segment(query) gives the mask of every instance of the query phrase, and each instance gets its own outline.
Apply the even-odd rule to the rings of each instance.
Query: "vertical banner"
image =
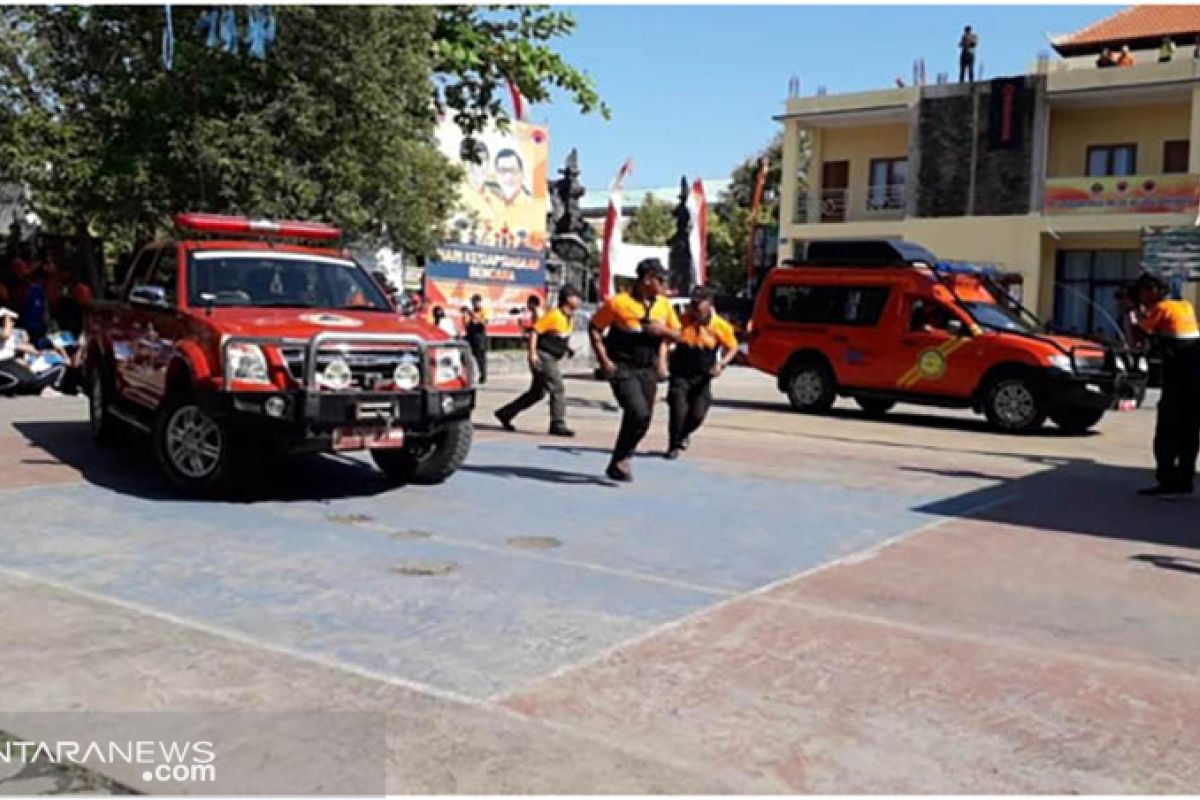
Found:
[[[1025,77],[1000,78],[991,80],[991,89],[988,126],[989,130],[989,149],[996,150],[1019,149],[1023,146],[1024,136],[1023,130],[1026,98]]]
[[[707,285],[707,204],[703,184],[700,179],[696,179],[693,183],[688,201],[688,208],[692,224],[689,236],[689,247],[692,259],[693,270],[692,281],[694,286]]]
[[[621,223],[622,193],[623,183],[628,174],[632,173],[633,161],[630,157],[621,167],[610,186],[610,195],[603,236],[598,293],[602,302],[612,295],[614,290],[614,268],[617,252],[622,245]]]
[[[761,160],[752,200],[752,204],[749,221],[749,231],[746,261],[746,270],[747,292],[753,292],[755,232],[757,227],[765,181],[770,159],[764,156]]]

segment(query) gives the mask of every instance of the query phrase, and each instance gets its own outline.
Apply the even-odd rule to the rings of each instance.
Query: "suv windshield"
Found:
[[[1017,312],[1005,308],[995,303],[974,301],[964,301],[960,303],[980,326],[997,330],[1031,334],[1040,332],[1034,323]]]
[[[216,307],[305,308],[391,312],[390,307],[380,288],[366,272],[352,261],[324,256],[282,253],[200,251],[191,254],[187,277],[189,305],[195,307],[211,303]]]

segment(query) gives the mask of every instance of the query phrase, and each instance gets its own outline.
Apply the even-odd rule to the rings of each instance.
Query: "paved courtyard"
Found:
[[[386,773],[390,792],[1194,792],[1200,776],[1200,501],[1158,502],[1132,496],[1148,480],[1153,410],[1109,416],[1093,436],[1002,436],[969,415],[905,407],[877,422],[846,403],[824,418],[795,415],[765,376],[737,369],[719,382],[714,413],[682,461],[664,462],[665,406],[660,405],[632,486],[618,486],[601,477],[618,416],[605,383],[568,381],[574,441],[545,437],[545,409],[530,411],[511,435],[491,424],[491,411],[524,387],[519,376],[500,376],[481,390],[476,443],[466,468],[444,486],[389,490],[363,459],[317,458],[279,467],[248,500],[209,503],[176,499],[156,475],[146,447],[99,450],[90,442],[81,398],[0,400],[0,708],[12,711],[373,711],[387,716]]]

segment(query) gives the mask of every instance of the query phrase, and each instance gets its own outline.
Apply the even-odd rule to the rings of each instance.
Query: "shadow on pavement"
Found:
[[[809,415],[816,419],[824,417],[873,423],[887,423],[921,428],[962,431],[977,434],[985,434],[992,437],[1012,438],[1013,434],[995,430],[982,418],[971,418],[948,416],[931,413],[925,414],[907,411],[891,411],[883,415],[869,415],[861,410],[849,408],[834,408],[820,415]],[[797,414],[786,401],[772,402],[714,398],[713,407],[741,410],[766,411]],[[1095,431],[1079,434],[1068,433],[1049,422],[1036,432],[1025,435],[1037,438],[1078,438],[1097,435]]]
[[[618,485],[603,477],[587,474],[537,467],[502,465],[469,465],[462,466],[461,471],[499,477],[524,479],[563,485],[592,485],[612,488]]]
[[[17,422],[13,427],[30,442],[52,458],[78,471],[86,482],[117,492],[145,499],[169,501],[193,499],[178,493],[159,473],[146,438],[134,436],[127,446],[108,448],[99,447],[92,439],[88,423],[80,421],[56,421],[52,422]],[[219,500],[241,503],[296,500],[327,500],[374,496],[394,488],[379,471],[368,464],[342,456],[311,456],[273,459],[261,456],[255,459],[255,468],[246,470],[250,479]]]
[[[1152,470],[1102,464],[1083,460],[1067,460],[1038,473],[917,507],[918,512],[1052,531],[1186,548],[1200,549],[1200,501],[1192,498],[1169,501],[1137,496],[1136,490],[1152,482]]]
[[[596,454],[611,455],[612,448],[585,446],[559,445],[541,444],[538,449],[573,455]],[[634,453],[633,458],[639,459],[648,458],[662,459],[664,451],[658,450],[643,450]]]
[[[1200,560],[1161,555],[1147,554],[1140,554],[1131,557],[1131,560],[1147,563],[1160,568],[1175,571],[1196,575],[1200,575]]]

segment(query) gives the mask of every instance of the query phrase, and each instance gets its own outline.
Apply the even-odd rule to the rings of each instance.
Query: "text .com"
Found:
[[[145,782],[162,783],[210,783],[216,780],[215,761],[215,747],[211,741],[180,742],[146,741],[105,742],[0,740],[0,764],[24,763],[73,764],[90,766],[128,765],[142,767],[141,777]]]

